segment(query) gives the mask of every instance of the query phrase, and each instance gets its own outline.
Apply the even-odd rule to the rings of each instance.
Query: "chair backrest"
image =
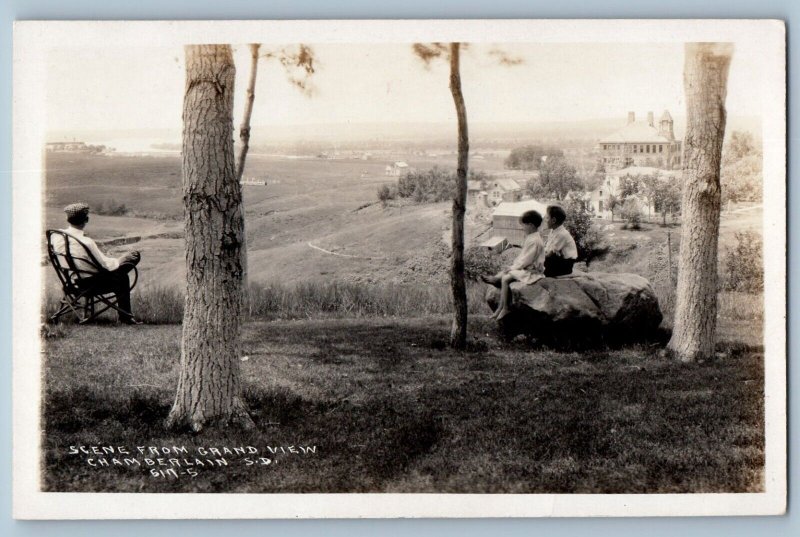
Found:
[[[106,271],[86,246],[76,238],[61,230],[46,230],[48,257],[57,274],[62,285],[66,291],[73,292],[80,291],[76,288],[80,281],[86,278]]]

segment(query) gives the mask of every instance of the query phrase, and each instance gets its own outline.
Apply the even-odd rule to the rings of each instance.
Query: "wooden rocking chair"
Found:
[[[56,322],[64,315],[72,312],[80,324],[84,324],[95,319],[110,308],[122,314],[130,316],[130,312],[125,311],[119,307],[114,292],[106,289],[99,289],[97,285],[86,284],[89,278],[108,272],[97,260],[85,245],[75,238],[60,230],[46,230],[48,256],[51,264],[55,270],[61,284],[63,293],[58,311],[49,317],[49,321]],[[56,251],[52,240],[55,236],[61,236],[64,246],[64,253]],[[133,266],[133,279],[129,289],[134,288],[138,280],[138,270]]]

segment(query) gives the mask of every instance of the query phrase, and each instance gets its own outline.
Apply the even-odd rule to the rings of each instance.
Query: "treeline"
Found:
[[[514,148],[504,162],[506,168],[518,170],[539,170],[544,162],[551,158],[563,158],[564,154],[563,150],[551,147],[536,145],[527,145],[522,147]]]
[[[378,199],[384,204],[393,199],[402,198],[407,198],[419,203],[433,203],[452,200],[455,194],[456,182],[456,171],[435,167],[422,171],[412,171],[400,176],[396,185],[382,185],[377,191]],[[468,181],[481,181],[481,188],[484,189],[491,176],[482,171],[469,173]]]

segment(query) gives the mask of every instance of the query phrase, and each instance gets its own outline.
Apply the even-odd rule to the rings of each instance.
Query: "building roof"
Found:
[[[650,125],[645,121],[635,121],[627,125],[610,135],[600,140],[599,143],[669,143],[672,141],[667,137],[662,135],[656,127]]]
[[[518,217],[527,211],[534,210],[544,216],[548,205],[533,199],[517,202],[503,202],[498,205],[493,212],[493,216],[513,216]]]
[[[499,178],[492,181],[492,183],[497,185],[500,188],[506,191],[510,191],[517,190],[521,189],[521,186],[514,179],[504,178]]]
[[[507,243],[507,239],[502,236],[493,236],[486,240],[479,245],[483,247],[494,248],[503,245],[503,243]]]
[[[473,180],[468,180],[467,185],[467,187],[468,191],[481,190],[481,181]]]
[[[406,162],[402,161],[397,161],[399,162],[394,162],[393,166],[399,168],[406,168],[409,166]]]
[[[672,121],[672,118],[668,110],[664,110],[664,111],[660,119],[660,121]]]

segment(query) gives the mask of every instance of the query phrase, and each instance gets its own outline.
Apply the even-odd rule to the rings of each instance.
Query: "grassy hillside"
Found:
[[[473,317],[469,332],[475,336],[467,353],[448,350],[449,316],[419,318],[312,320],[248,323],[243,331],[246,360],[241,362],[247,403],[258,427],[250,432],[209,430],[198,436],[165,431],[163,424],[173,399],[179,360],[180,327],[175,325],[113,328],[109,326],[64,327],[59,337],[47,341],[43,430],[43,484],[46,491],[194,492],[318,492],[595,493],[757,492],[763,490],[763,352],[758,342],[736,336],[719,346],[725,357],[707,364],[682,364],[658,357],[658,349],[639,347],[578,354],[504,345],[491,335],[491,322]],[[93,468],[86,459],[98,456],[69,454],[69,445],[182,446],[192,455],[209,446],[252,446],[271,463],[265,467],[248,465],[242,456],[228,456],[226,467],[192,467],[198,475],[187,475],[185,466],[175,467],[176,475],[152,475],[144,456],[135,456],[141,464]],[[271,453],[268,446],[316,446],[313,453]],[[180,460],[186,455],[160,456]]]

